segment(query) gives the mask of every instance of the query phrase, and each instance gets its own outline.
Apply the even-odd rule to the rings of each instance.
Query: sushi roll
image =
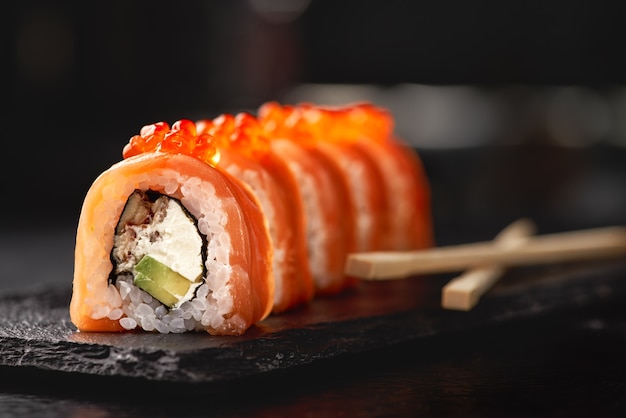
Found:
[[[427,176],[418,153],[402,139],[394,135],[393,117],[389,111],[366,102],[362,102],[343,106],[344,124],[351,127],[353,146],[368,156],[371,161],[378,166],[384,184],[383,189],[387,203],[387,234],[383,249],[396,251],[422,249],[434,246],[432,223],[430,188]]]
[[[298,184],[298,189],[304,208],[304,217],[306,221],[306,242],[309,266],[314,280],[316,295],[329,295],[336,294],[356,285],[357,280],[344,274],[346,255],[355,250],[353,213],[355,205],[351,198],[350,187],[342,170],[335,159],[314,146],[315,138],[307,125],[301,123],[294,108],[290,106],[282,106],[275,102],[269,102],[259,108],[257,118],[269,140],[273,153],[284,160]]]
[[[310,145],[330,159],[335,160],[348,185],[349,198],[353,203],[351,218],[354,224],[352,229],[354,245],[352,251],[360,252],[386,250],[385,242],[389,233],[388,223],[389,201],[385,193],[386,184],[382,173],[377,164],[370,155],[355,144],[360,138],[355,127],[348,118],[345,109],[339,107],[317,106],[310,103],[301,103],[294,107],[294,115],[298,120],[297,124],[301,125],[300,130],[307,130],[310,134]]]
[[[80,331],[121,331],[138,329],[168,333],[202,330],[214,335],[241,335],[251,326],[269,315],[273,306],[274,284],[272,269],[273,250],[265,217],[255,196],[233,177],[184,152],[141,151],[142,147],[149,148],[151,141],[162,140],[162,150],[181,149],[190,126],[170,130],[166,123],[145,126],[140,135],[133,137],[124,151],[125,159],[115,164],[98,176],[89,189],[84,200],[77,227],[73,289],[70,305],[70,318]],[[216,155],[207,136],[197,141],[198,149],[209,155]]]
[[[132,137],[122,151],[123,160],[101,173],[87,190],[77,226],[73,288],[69,317],[80,331],[117,332],[139,330],[169,333],[204,331],[214,335],[239,335],[272,313],[283,313],[310,301],[316,296],[334,295],[358,285],[358,279],[345,274],[345,262],[350,252],[418,249],[433,246],[429,186],[417,152],[393,134],[393,117],[385,110],[364,102],[335,107],[302,103],[290,106],[268,101],[258,109],[258,115],[243,113],[196,121],[182,119],[170,126],[165,121],[144,126],[139,134]]]
[[[354,223],[354,251],[405,250],[426,248],[433,245],[431,222],[429,185],[419,157],[413,149],[393,134],[393,118],[389,112],[366,102],[336,106],[323,106],[306,103],[283,107],[277,103],[269,103],[262,106],[261,113],[287,113],[280,128],[288,131],[283,136],[291,136],[333,159],[341,170],[348,184],[348,192],[353,203],[352,216]]]
[[[248,113],[240,113],[236,115],[223,114],[212,120],[201,120],[196,122],[198,135],[208,134],[213,137],[220,153],[219,162],[208,158],[208,162],[217,165],[230,174],[247,184],[260,201],[268,223],[274,249],[273,269],[275,282],[275,288],[273,312],[280,313],[309,302],[314,296],[314,285],[308,263],[303,212],[303,205],[298,192],[298,184],[284,161],[272,152],[256,118]]]

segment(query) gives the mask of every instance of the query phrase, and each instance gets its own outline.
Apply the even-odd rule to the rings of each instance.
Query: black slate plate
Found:
[[[289,368],[344,354],[361,352],[434,335],[548,314],[557,311],[613,301],[626,300],[626,260],[617,260],[603,263],[578,263],[537,268],[529,267],[512,270],[469,312],[446,311],[439,307],[441,286],[452,276],[440,275],[418,277],[392,282],[363,282],[357,289],[336,297],[316,299],[309,305],[285,314],[271,316],[240,337],[217,337],[202,333],[178,334],[133,333],[114,334],[77,332],[69,319],[68,307],[71,289],[64,287],[50,287],[27,293],[6,294],[0,297],[0,365],[4,366],[42,369],[90,375],[121,376],[153,381],[200,383],[226,381],[256,375],[273,370]]]

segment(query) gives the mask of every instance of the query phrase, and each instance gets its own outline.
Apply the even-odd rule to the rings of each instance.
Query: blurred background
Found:
[[[151,0],[4,0],[1,11],[0,44],[1,149],[0,292],[38,285],[70,285],[73,272],[74,235],[84,196],[96,176],[121,159],[122,146],[147,123],[216,117],[222,113],[256,110],[265,100],[338,104],[365,99],[390,109],[395,117],[395,133],[418,151],[430,181],[436,241],[441,245],[489,239],[514,219],[527,216],[536,221],[539,233],[626,223],[626,2],[597,0],[197,0],[177,1]],[[573,319],[534,323],[472,335],[468,350],[455,357],[458,339],[435,340],[435,344],[407,347],[394,362],[377,362],[371,374],[355,374],[378,400],[382,375],[412,386],[398,391],[403,407],[414,407],[407,399],[414,393],[427,411],[443,407],[448,412],[467,405],[473,411],[505,405],[528,411],[545,403],[542,415],[567,411],[579,406],[617,408],[624,405],[624,381],[618,367],[624,364],[624,312],[615,296],[608,309],[573,315]],[[24,394],[5,379],[6,405],[36,404],[41,396],[48,407],[57,397],[36,384]],[[80,392],[54,404],[72,407],[79,398],[77,410],[94,410]],[[27,336],[35,329],[27,321],[9,325]],[[421,360],[406,373],[404,359],[414,359],[419,347]],[[341,389],[349,382],[342,377],[329,390]],[[293,398],[311,386],[285,391]],[[314,386],[313,399],[323,398],[325,393]],[[262,405],[279,405],[263,396]],[[570,398],[585,391],[584,401]],[[27,349],[37,348],[37,335]],[[598,284],[608,280],[598,272]],[[533,304],[533,315],[543,312]],[[582,293],[575,303],[588,300]],[[325,399],[341,399],[334,393]]]
[[[327,105],[367,99],[392,110],[396,119],[396,132],[419,151],[432,182],[436,221],[459,231],[473,219],[488,217],[497,225],[521,214],[574,227],[623,222],[626,210],[626,174],[618,169],[626,164],[626,3],[594,1],[447,1],[352,0],[118,1],[109,2],[9,0],[3,5],[2,47],[3,147],[3,229],[18,231],[25,226],[62,224],[75,226],[85,192],[98,174],[120,159],[122,147],[143,125],[159,121],[213,117],[226,112],[253,111],[266,100],[286,102],[308,101]]]

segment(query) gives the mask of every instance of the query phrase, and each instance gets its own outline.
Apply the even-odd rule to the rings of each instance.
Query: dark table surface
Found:
[[[543,277],[558,272],[562,281],[564,303],[551,303],[560,300],[559,287],[550,287],[549,297],[523,315],[502,316],[496,321],[476,321],[473,326],[434,328],[432,333],[416,333],[392,343],[365,346],[288,367],[219,382],[177,382],[42,369],[27,362],[0,366],[0,416],[117,416],[550,416],[626,416],[626,297],[619,284],[622,277],[626,283],[626,268],[619,264],[608,274],[603,263],[590,265],[552,266],[543,270],[517,269],[508,273],[471,315],[489,312],[490,302],[507,293],[506,282],[533,280],[541,289]],[[626,223],[626,149],[601,146],[585,149],[534,146],[421,152],[431,181],[437,241],[442,245],[490,239],[509,222],[525,215],[535,220],[541,233]],[[46,224],[39,228],[5,228],[1,239],[0,296],[25,297],[47,288],[68,289],[71,283],[74,223]],[[603,287],[612,297],[589,297],[568,291],[580,272],[585,271],[584,284]],[[421,322],[428,310],[412,309]],[[522,292],[515,297],[522,301],[530,296]],[[432,283],[442,283],[442,276],[432,277]],[[424,301],[426,307],[437,300]]]

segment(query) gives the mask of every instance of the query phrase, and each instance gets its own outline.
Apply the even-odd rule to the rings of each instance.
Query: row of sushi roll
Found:
[[[73,288],[69,316],[78,330],[110,332],[136,330],[175,333],[202,330],[214,335],[239,335],[271,314],[280,314],[310,302],[313,298],[339,294],[357,285],[357,279],[344,275],[345,259],[350,252],[419,249],[433,245],[429,184],[416,151],[394,135],[391,112],[370,103],[352,103],[335,107],[304,103],[289,105],[269,101],[253,113],[223,114],[213,119],[160,122],[145,126],[124,147],[121,160],[100,174],[86,193],[77,226]]]

